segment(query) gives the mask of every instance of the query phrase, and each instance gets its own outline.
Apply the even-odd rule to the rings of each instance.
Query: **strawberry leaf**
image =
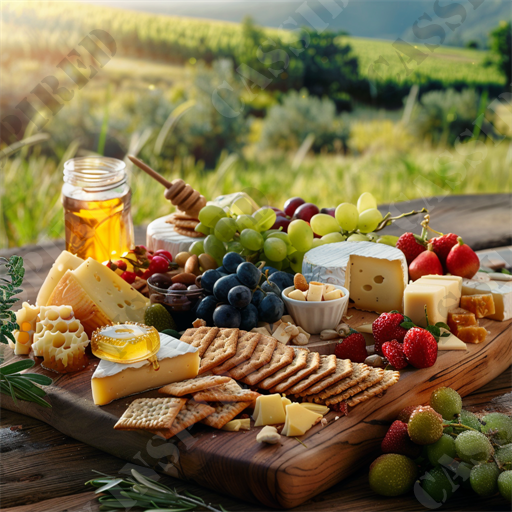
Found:
[[[445,333],[442,333],[440,337],[449,337],[451,333],[447,332],[443,332]]]
[[[450,330],[449,326],[445,323],[441,322],[438,322],[434,325],[437,327],[445,329],[449,331]]]
[[[414,327],[416,327],[414,323],[410,321],[406,321],[401,323],[400,326],[405,329],[410,329]]]
[[[412,324],[412,320],[408,317],[404,315],[403,314],[404,320],[404,322],[411,322]]]
[[[432,334],[438,343],[441,333],[439,327],[438,327],[434,325],[430,325],[426,327],[426,330]]]

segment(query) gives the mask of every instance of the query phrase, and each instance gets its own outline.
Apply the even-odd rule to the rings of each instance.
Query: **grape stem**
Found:
[[[395,217],[391,217],[391,213],[389,211],[382,220],[375,229],[374,231],[379,231],[396,220],[410,216],[422,213],[428,213],[428,210],[425,208],[423,208],[419,211],[413,210],[413,211],[406,213],[400,215]]]
[[[443,423],[443,428],[449,428],[447,427],[454,428],[459,428],[464,430],[468,430],[477,432],[479,431],[473,428],[459,423],[460,424],[457,424]]]

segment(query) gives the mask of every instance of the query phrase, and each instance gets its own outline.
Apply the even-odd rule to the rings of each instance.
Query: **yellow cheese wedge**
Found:
[[[315,413],[323,415],[327,414],[330,410],[327,406],[319,404],[304,402],[299,405]]]
[[[464,342],[454,335],[450,333],[449,337],[439,337],[438,350],[467,350],[467,346],[465,342]],[[446,332],[448,331],[443,331]]]
[[[238,420],[240,423],[240,430],[250,430],[250,418],[246,418]]]
[[[48,300],[59,282],[67,271],[77,269],[84,261],[83,259],[70,253],[67,251],[62,251],[62,252],[55,261],[37,295],[36,304],[39,306],[45,306],[48,304]]]
[[[283,407],[287,407],[285,406],[288,405],[292,403],[291,400],[285,397],[283,397],[281,398],[283,406]]]
[[[130,321],[143,323],[145,310],[149,305],[149,300],[132,287],[115,273],[90,257],[74,271],[67,270],[48,300],[48,305],[71,305],[76,317],[80,320],[89,337],[97,327]]]
[[[101,360],[92,377],[91,384],[93,400],[96,405],[104,405],[114,400],[130,395],[161,387],[167,384],[193,378],[198,374],[200,358],[197,348],[160,332],[161,344],[157,357],[159,364],[159,370],[155,370],[149,361],[127,364],[114,363],[106,360]]]
[[[286,419],[284,427],[281,434],[287,436],[299,436],[303,435],[318,421],[322,418],[322,415],[311,411],[307,409],[300,404],[296,403],[291,404],[286,406]]]
[[[231,420],[222,427],[221,429],[226,431],[237,432],[240,430],[241,425],[240,420]]]
[[[257,398],[253,416],[256,427],[283,423],[285,422],[285,411],[282,397],[278,394],[271,395],[262,395]]]

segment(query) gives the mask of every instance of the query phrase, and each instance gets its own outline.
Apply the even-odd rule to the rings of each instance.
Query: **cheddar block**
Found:
[[[483,294],[481,295],[468,295],[461,298],[461,307],[473,313],[478,319],[490,316],[495,314],[495,307],[494,300],[492,294]]]
[[[423,285],[414,283],[407,286],[404,295],[404,314],[411,319],[414,324],[423,327],[427,326],[425,314],[425,305],[427,308],[428,319],[430,324],[434,324],[438,322],[446,323],[448,314],[445,297],[445,287],[441,286]]]
[[[283,423],[285,422],[285,411],[282,397],[278,394],[271,395],[262,395],[257,398],[253,416],[256,427]]]
[[[445,294],[444,298],[446,309],[458,308],[461,297],[461,288],[462,278],[457,276],[439,276],[445,279],[438,279],[424,276],[414,282],[414,285],[426,285],[443,286],[445,289]]]
[[[161,344],[160,349],[156,356],[159,364],[159,370],[154,370],[153,365],[147,360],[136,363],[124,364],[101,360],[92,377],[91,384],[93,398],[95,405],[104,405],[114,400],[134,394],[161,387],[167,384],[193,378],[198,375],[200,359],[198,349],[167,335],[160,333]]]
[[[303,435],[317,422],[323,417],[322,414],[318,414],[307,409],[300,404],[296,403],[293,403],[286,406],[286,419],[284,427],[281,434],[285,436],[299,436]]]
[[[130,321],[144,324],[144,313],[149,304],[149,300],[108,268],[91,258],[89,258],[74,271],[67,270],[48,300],[48,305],[70,305],[73,309],[75,315],[82,323],[89,337],[96,328],[115,323],[124,323]]]
[[[485,340],[488,333],[484,327],[474,326],[467,326],[465,327],[458,327],[456,334],[456,336],[466,343],[477,344],[481,343]]]
[[[84,263],[84,260],[66,251],[62,251],[62,252],[55,261],[37,295],[36,304],[39,306],[45,306],[48,304],[48,300],[59,282],[67,271],[76,270],[80,265]]]
[[[452,333],[456,333],[458,328],[459,327],[477,325],[477,321],[474,314],[464,309],[460,308],[453,309],[455,310],[450,310],[448,313],[447,323]]]

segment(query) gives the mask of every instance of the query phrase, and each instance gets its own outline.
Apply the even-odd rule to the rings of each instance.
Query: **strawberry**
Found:
[[[463,243],[462,238],[458,237],[457,244],[452,247],[446,259],[446,267],[449,273],[466,278],[472,278],[478,271],[480,267],[480,260],[474,251],[467,245]]]
[[[432,251],[432,244],[428,244],[428,250],[417,256],[409,266],[409,277],[414,281],[425,275],[443,275],[444,273],[442,265],[437,255]]]
[[[452,247],[457,244],[457,235],[450,233],[449,234],[443,235],[430,239],[429,241],[432,245],[434,253],[435,252],[442,264],[444,264],[449,253]]]
[[[432,334],[424,328],[414,327],[407,331],[403,344],[403,351],[409,363],[416,368],[425,368],[433,366],[437,359],[437,354],[438,348],[436,340]]]
[[[359,333],[353,333],[338,343],[335,348],[335,354],[337,358],[344,359],[349,359],[354,362],[363,363],[367,356],[368,356],[366,348],[366,341],[363,335]]]
[[[404,423],[408,423],[409,420],[412,413],[418,406],[416,405],[410,405],[412,406],[408,406],[401,410],[396,419]]]
[[[386,342],[382,345],[382,351],[389,362],[396,370],[402,369],[408,366],[408,362],[404,354],[403,350],[403,346],[395,340],[390,341]]]
[[[393,453],[407,456],[413,458],[417,458],[420,454],[422,449],[421,446],[414,444],[409,437],[407,424],[397,420],[392,423],[381,444],[382,453]]]
[[[404,320],[403,314],[391,312],[393,313],[383,313],[372,323],[372,331],[375,341],[375,352],[380,355],[383,355],[382,348],[383,343],[393,340],[400,342],[402,342],[407,332],[408,331],[400,326],[400,325]]]
[[[420,254],[426,250],[426,245],[424,241],[418,236],[410,232],[406,232],[400,236],[396,244],[396,248],[400,249],[404,254],[406,258],[408,265]]]

